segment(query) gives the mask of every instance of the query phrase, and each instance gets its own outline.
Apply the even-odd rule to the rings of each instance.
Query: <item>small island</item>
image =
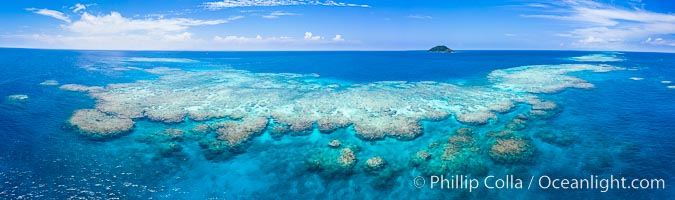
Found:
[[[446,46],[442,45],[438,45],[440,46],[436,46],[428,50],[430,52],[441,52],[452,53],[455,51],[451,49]]]

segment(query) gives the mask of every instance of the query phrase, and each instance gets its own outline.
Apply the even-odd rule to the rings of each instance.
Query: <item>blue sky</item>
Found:
[[[426,49],[440,43],[455,49],[545,49],[659,51],[675,52],[675,4],[668,0],[591,1],[587,0],[539,1],[516,0],[502,1],[431,0],[427,1],[338,0],[332,1],[298,0],[199,0],[161,1],[157,0],[135,1],[130,0],[56,1],[23,0],[19,1],[1,1],[0,12],[3,21],[0,25],[0,46],[5,47],[76,49],[180,50],[397,50]]]

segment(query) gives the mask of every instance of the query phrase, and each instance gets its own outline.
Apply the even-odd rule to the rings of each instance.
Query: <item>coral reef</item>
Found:
[[[516,131],[522,130],[526,128],[527,127],[527,123],[526,121],[521,119],[515,118],[509,123],[505,125],[507,129],[513,130]]]
[[[351,167],[355,164],[356,160],[356,157],[353,151],[349,148],[344,148],[340,150],[340,155],[337,160],[337,161],[343,168]]]
[[[495,83],[494,87],[519,92],[542,93],[553,93],[558,92],[566,88],[590,88],[595,87],[590,83],[577,77],[566,75],[567,73],[583,71],[604,72],[615,70],[621,70],[622,68],[615,67],[607,65],[566,64],[561,65],[541,65],[525,66],[500,70],[496,70],[490,73],[488,77],[491,82]]]
[[[513,94],[481,89],[465,89],[449,84],[430,82],[409,83],[389,82],[379,82],[366,85],[352,85],[337,90],[329,84],[310,79],[308,76],[288,74],[256,74],[233,70],[210,72],[191,72],[171,70],[161,70],[165,75],[157,81],[140,81],[136,83],[110,85],[105,88],[68,84],[60,87],[66,90],[89,92],[98,102],[96,108],[102,111],[129,118],[142,118],[169,123],[179,123],[188,118],[199,121],[217,118],[230,118],[235,119],[251,115],[265,116],[270,117],[280,124],[287,124],[294,135],[304,135],[310,133],[316,123],[321,132],[330,132],[353,124],[359,135],[366,139],[381,139],[388,136],[400,139],[412,139],[422,133],[420,120],[442,120],[455,113],[462,122],[484,122],[495,117],[491,110],[502,111],[513,105]],[[479,106],[485,101],[487,105],[493,100],[497,102],[498,106]],[[449,97],[450,94],[465,98],[436,99]],[[429,97],[418,99],[409,99],[414,96]],[[274,132],[285,134],[286,130],[279,130]],[[278,129],[284,129],[284,126],[273,126]]]
[[[318,120],[317,122],[318,130],[322,133],[330,133],[340,128],[344,128],[350,125],[350,123],[348,119],[343,117],[339,118],[333,118],[329,117],[327,118],[323,118]]]
[[[531,109],[527,115],[518,117],[517,118],[522,120],[529,119],[535,119],[539,118],[541,119],[550,118],[554,116],[560,112],[561,110],[559,106],[553,102],[547,101],[543,101],[539,99],[532,98],[526,102],[531,105],[532,105]]]
[[[505,129],[506,130],[495,131],[491,131],[487,133],[488,138],[489,137],[502,138],[508,138],[513,137],[515,133],[513,130]]]
[[[185,133],[186,132],[180,129],[178,129],[170,128],[165,130],[161,133],[169,137],[174,138],[180,138],[184,136]]]
[[[198,125],[193,128],[193,132],[196,128],[195,134],[200,134],[192,137],[199,138],[199,145],[204,151],[205,157],[208,159],[228,158],[244,151],[248,146],[248,142],[254,137],[263,133],[268,124],[268,118],[251,116],[237,120],[226,120],[208,125]]]
[[[452,116],[463,124],[485,124],[497,118],[497,113],[509,112],[517,104],[532,104],[532,115],[550,116],[556,105],[550,102],[543,101],[528,93],[541,93],[556,92],[569,87],[580,88],[593,87],[590,83],[565,73],[584,71],[603,72],[620,69],[606,65],[551,65],[527,66],[493,71],[488,77],[493,84],[485,87],[464,87],[451,84],[427,81],[419,82],[386,81],[363,84],[341,84],[319,79],[314,75],[255,73],[237,70],[189,71],[163,67],[145,70],[160,75],[158,80],[119,84],[111,84],[105,87],[70,84],[62,85],[61,89],[88,93],[97,100],[96,109],[112,118],[129,119],[145,119],[166,123],[182,123],[187,119],[198,121],[221,119],[240,120],[244,122],[229,122],[221,127],[212,129],[218,134],[217,138],[226,142],[226,146],[235,146],[264,131],[268,119],[272,120],[267,129],[272,137],[277,139],[284,135],[309,135],[315,128],[324,134],[352,125],[359,138],[366,140],[379,140],[388,137],[404,140],[414,139],[423,133],[422,121],[440,121]],[[247,123],[255,117],[258,123]]]
[[[29,96],[28,95],[20,94],[16,94],[14,95],[10,95],[6,97],[4,103],[10,105],[20,107],[24,107],[28,101],[29,100]]]
[[[139,141],[153,146],[158,151],[160,156],[167,157],[172,157],[178,155],[182,152],[183,148],[179,143],[186,137],[186,133],[184,130],[172,128],[167,129],[150,134],[145,135],[139,139]]]
[[[156,132],[156,133],[148,135],[144,138],[145,141],[150,142],[158,142],[162,143],[171,142],[177,142],[182,141],[185,137],[186,133],[184,130],[172,128],[168,128],[164,130]]]
[[[208,124],[197,124],[199,125],[195,125],[188,133],[188,137],[195,140],[198,140],[202,138],[207,135],[210,131],[210,128]]]
[[[440,174],[469,174],[479,176],[486,175],[488,170],[487,165],[484,161],[486,159],[482,156],[482,152],[476,141],[474,130],[469,128],[460,128],[455,131],[455,133],[444,142],[434,142],[430,144],[428,149],[416,152],[410,159],[410,163],[418,168],[422,173],[427,175]]]
[[[341,146],[341,142],[338,140],[331,140],[328,144],[329,147],[336,148]]]
[[[307,167],[311,170],[317,171],[323,174],[332,176],[336,174],[348,174],[353,172],[353,168],[356,164],[357,160],[354,147],[346,147],[342,148],[334,148],[322,149],[310,155],[308,160],[306,162]]]
[[[592,54],[581,56],[568,58],[568,60],[570,60],[582,62],[618,62],[626,60],[617,56],[617,53],[607,53],[605,54]]]
[[[104,88],[99,86],[88,86],[76,84],[65,84],[59,87],[59,88],[63,90],[81,92],[99,92],[104,90]]]
[[[477,147],[473,146],[475,143],[473,136],[473,130],[468,128],[461,128],[456,130],[454,135],[447,139],[447,143],[441,156],[441,160],[452,160],[456,158],[463,149],[474,148],[470,151],[477,151]]]
[[[83,109],[81,110],[77,110],[68,121],[68,123],[83,135],[93,138],[104,138],[116,136],[131,131],[135,123],[130,119],[113,116],[93,109]]]
[[[161,58],[141,57],[130,57],[125,59],[124,60],[124,61],[131,62],[165,62],[184,63],[190,63],[199,62],[199,61],[191,59],[183,58]]]
[[[240,121],[226,121],[212,125],[211,128],[216,130],[218,140],[226,141],[228,146],[236,147],[249,140],[254,136],[262,133],[266,127],[268,123],[267,118],[259,117],[248,117],[243,119]]]
[[[368,123],[359,123],[354,126],[354,128],[358,134],[359,137],[368,140],[373,140],[382,139],[386,136],[388,136],[403,140],[413,139],[418,136],[422,133],[422,127],[420,123],[415,120],[411,119],[383,118],[376,118]]]
[[[533,157],[534,153],[534,147],[530,141],[525,139],[517,138],[510,138],[508,139],[497,139],[494,144],[490,147],[489,156],[495,161],[499,163],[515,163],[527,161]]]
[[[7,99],[9,101],[24,101],[29,99],[29,96],[28,95],[18,94],[14,94],[16,95],[11,95],[7,96],[6,100]]]
[[[431,158],[431,154],[427,151],[425,150],[422,150],[418,151],[411,156],[411,160],[410,161],[411,165],[416,166],[418,166],[424,162],[425,162]]]
[[[386,164],[382,157],[376,156],[377,157],[368,158],[370,159],[366,160],[366,166],[368,170],[372,170],[374,171],[382,169],[385,165]]]
[[[285,124],[277,122],[272,122],[268,127],[268,132],[271,136],[272,138],[277,139],[278,139],[287,134],[291,132],[290,125]]]
[[[199,141],[199,145],[203,151],[205,158],[211,160],[226,159],[237,154],[241,152],[239,149],[235,149],[228,145],[227,142],[219,140],[210,137],[206,137]]]
[[[55,80],[46,80],[42,82],[38,85],[48,86],[52,86],[59,85],[59,82]]]

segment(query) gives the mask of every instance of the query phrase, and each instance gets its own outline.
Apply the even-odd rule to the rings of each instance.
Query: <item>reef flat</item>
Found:
[[[256,73],[239,70],[224,70],[190,71],[168,68],[153,68],[145,71],[161,75],[159,79],[151,81],[138,81],[134,83],[112,84],[103,87],[66,84],[61,89],[87,93],[97,101],[95,109],[77,110],[68,123],[84,135],[96,138],[114,136],[131,131],[134,127],[133,120],[146,119],[155,122],[170,124],[192,121],[205,122],[215,134],[215,140],[203,144],[210,149],[241,149],[240,145],[267,131],[275,137],[286,135],[307,135],[315,129],[323,133],[329,133],[342,128],[353,128],[357,137],[366,140],[379,140],[389,137],[401,140],[411,140],[424,133],[422,122],[452,119],[468,125],[487,124],[497,119],[497,114],[510,112],[518,104],[527,105],[531,114],[544,115],[557,109],[556,103],[539,99],[534,93],[555,93],[567,88],[593,88],[592,84],[567,73],[584,71],[603,72],[622,69],[607,65],[565,64],[526,66],[494,71],[487,76],[491,84],[480,86],[460,86],[448,83],[428,81],[419,82],[385,81],[362,84],[346,84],[324,80],[315,75]]]
[[[569,60],[583,62],[620,62],[626,60],[618,56],[621,53],[611,52],[605,52],[607,53],[597,54],[593,54],[581,56],[579,56],[567,58]]]

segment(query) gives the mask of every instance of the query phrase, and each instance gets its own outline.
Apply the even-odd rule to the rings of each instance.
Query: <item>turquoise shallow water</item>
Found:
[[[580,198],[614,199],[618,198],[665,199],[675,194],[670,185],[673,180],[675,109],[673,84],[662,81],[675,81],[675,55],[662,53],[545,51],[462,51],[452,54],[429,53],[421,51],[393,52],[151,52],[0,49],[0,95],[4,101],[0,106],[0,135],[3,139],[0,149],[0,196],[7,198],[33,197],[54,198],[82,197],[87,198],[204,198],[225,199],[240,198],[293,199],[302,198],[357,199],[382,197],[396,199],[481,198],[557,199]],[[59,86],[39,85],[46,80],[55,80],[61,84],[79,84],[91,86],[103,86],[113,83],[129,83],[139,80],[156,80],[164,75],[142,71],[160,66],[195,72],[229,69],[245,70],[256,73],[270,73],[319,74],[318,83],[365,84],[377,81],[432,81],[452,83],[464,87],[482,87],[490,84],[486,76],[494,70],[530,65],[580,64],[611,64],[626,69],[604,73],[576,72],[570,74],[596,85],[590,89],[568,88],[560,92],[536,95],[558,105],[557,114],[551,117],[528,121],[526,128],[518,130],[516,136],[532,142],[533,150],[529,159],[511,163],[498,162],[489,156],[490,149],[497,139],[489,137],[489,132],[503,129],[510,119],[530,108],[519,104],[509,112],[498,114],[498,119],[483,125],[473,125],[459,122],[452,117],[441,121],[423,121],[423,134],[413,139],[402,141],[391,138],[367,142],[359,138],[352,127],[341,128],[329,134],[314,130],[306,135],[273,137],[267,132],[251,139],[243,150],[228,156],[209,157],[200,141],[187,138],[169,142],[151,136],[168,128],[188,131],[195,125],[207,122],[189,120],[182,123],[163,123],[145,119],[136,119],[133,131],[114,138],[99,140],[80,135],[66,123],[75,110],[95,108],[96,101],[85,93],[60,90]],[[429,185],[430,175],[466,175],[482,180],[487,176],[504,177],[510,174],[528,181],[532,177],[585,178],[589,176],[664,179],[666,189],[615,189],[603,192],[597,189],[571,190],[533,189],[480,189],[471,192],[461,189],[415,188],[413,180],[422,175]],[[427,150],[436,156],[444,151],[443,147],[434,149],[433,145],[443,145],[461,127],[473,127],[476,153],[467,148],[454,160],[467,168],[439,172],[436,165],[412,165],[411,160],[418,151]],[[356,163],[349,171],[316,169],[307,162],[318,155],[332,159],[340,150],[331,148],[326,144],[336,139],[354,151]],[[575,61],[568,58],[590,54],[614,55],[624,60],[611,62]],[[367,171],[366,159],[380,155],[387,163],[385,170]],[[20,100],[8,98],[17,94],[27,95],[28,99]],[[180,150],[166,148],[172,143],[180,145]]]

